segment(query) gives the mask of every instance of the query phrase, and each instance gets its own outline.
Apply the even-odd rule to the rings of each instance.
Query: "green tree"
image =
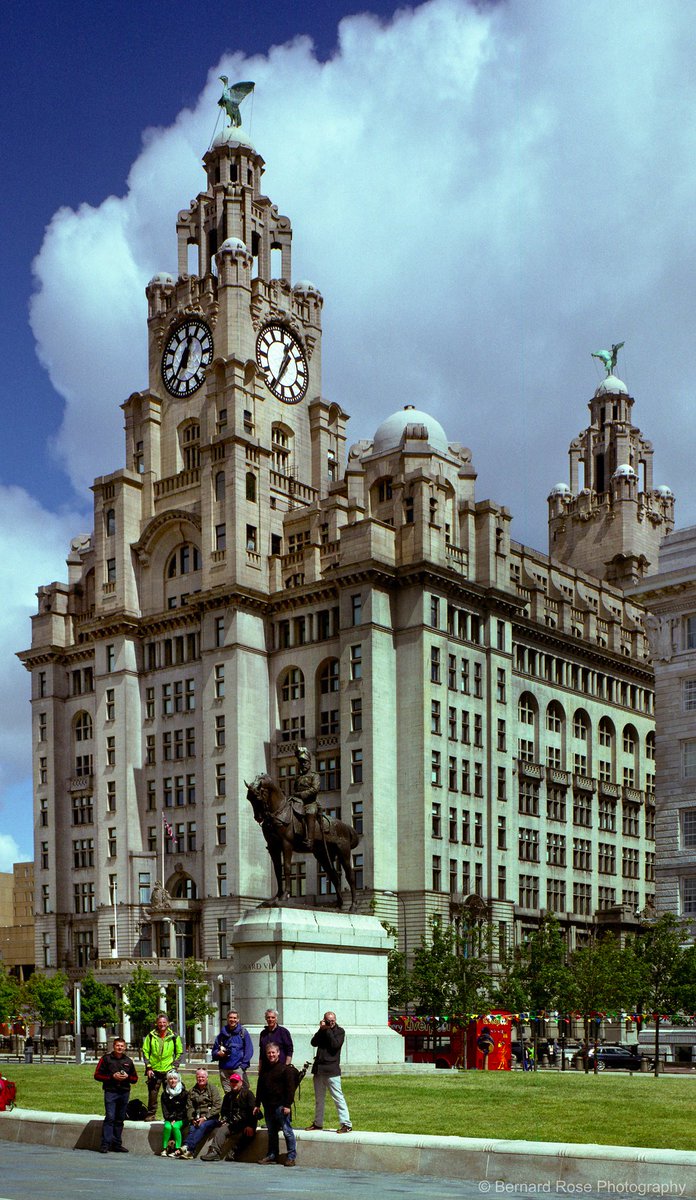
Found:
[[[124,989],[123,1006],[133,1025],[135,1043],[141,1045],[146,1032],[154,1026],[159,1006],[159,989],[156,981],[147,967],[138,963]]]
[[[18,1015],[20,1004],[20,986],[16,978],[8,973],[4,966],[0,966],[0,1022],[7,1022]]]
[[[491,997],[489,960],[491,936],[489,927],[478,925],[461,929],[434,916],[431,921],[429,942],[424,937],[414,956],[414,964],[411,974],[412,994],[421,1012],[442,1015],[459,1014],[478,1010],[488,1004]]]
[[[692,969],[693,956],[684,945],[688,936],[687,927],[672,913],[668,912],[646,925],[634,940],[634,953],[638,965],[643,1008],[647,1020],[651,1016],[655,1023],[654,1066],[655,1076],[659,1071],[659,1049],[660,1015],[673,1014],[687,1001],[692,998],[694,989]]]
[[[570,956],[567,986],[567,1003],[563,1006],[582,1012],[584,1019],[585,1069],[587,1073],[589,1061],[587,1053],[590,1041],[595,1044],[594,1069],[596,1073],[598,1060],[596,1053],[600,1023],[599,1014],[610,1009],[620,1007],[623,999],[621,977],[623,952],[619,939],[610,933],[592,940],[588,945],[577,950]]]
[[[547,914],[532,935],[508,957],[494,990],[496,1004],[513,1012],[528,1011],[532,1014],[566,1008],[569,990],[569,969],[567,963],[567,948],[558,919],[552,914]],[[538,1036],[539,1018],[531,1017],[534,1023],[535,1041],[535,1062]]]
[[[20,988],[20,1005],[24,1018],[40,1025],[40,1055],[43,1059],[43,1040],[45,1026],[51,1026],[55,1037],[55,1027],[58,1021],[69,1021],[73,1015],[71,1001],[68,996],[69,980],[62,970],[50,975],[37,971]]]
[[[94,974],[90,971],[83,978],[81,988],[81,1022],[83,1027],[92,1027],[96,1033],[97,1027],[115,1024],[118,1019],[118,1009],[113,989],[95,978]]]
[[[388,955],[387,965],[388,971],[388,1008],[395,1011],[406,1010],[411,997],[411,980],[410,973],[407,968],[406,955],[398,949],[398,929],[388,921],[383,919],[381,923],[386,932],[393,940],[393,945]]]

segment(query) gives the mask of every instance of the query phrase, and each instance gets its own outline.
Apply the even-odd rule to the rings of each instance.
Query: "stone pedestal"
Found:
[[[309,1043],[325,1011],[333,1010],[347,1035],[341,1058],[341,1066],[370,1068],[382,1064],[395,1064],[404,1062],[404,1039],[388,1027],[387,958],[392,941],[376,917],[319,910],[284,908],[261,908],[247,912],[235,925],[231,935],[236,960],[233,979],[234,1001],[244,1025],[255,1035],[264,1024],[265,1009],[277,1008],[281,1023],[291,1031],[296,1047],[293,1061],[298,1065],[315,1054]]]

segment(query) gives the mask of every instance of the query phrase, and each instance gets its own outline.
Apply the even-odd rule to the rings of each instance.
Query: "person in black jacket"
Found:
[[[348,1133],[352,1131],[352,1125],[347,1104],[343,1095],[341,1081],[340,1056],[345,1037],[345,1031],[337,1025],[336,1014],[328,1010],[321,1022],[319,1028],[311,1040],[311,1045],[317,1049],[312,1069],[315,1097],[315,1110],[313,1123],[307,1129],[312,1130],[323,1130],[325,1101],[327,1087],[336,1106],[339,1122],[338,1133]]]
[[[255,1112],[256,1117],[263,1111],[268,1132],[268,1148],[266,1156],[258,1161],[262,1164],[277,1162],[279,1153],[279,1133],[283,1132],[287,1148],[285,1166],[294,1166],[296,1162],[296,1139],[290,1118],[296,1083],[296,1072],[292,1066],[280,1062],[280,1048],[276,1043],[268,1042],[265,1047],[267,1062],[266,1068],[259,1075],[257,1087],[257,1105]]]
[[[226,1149],[226,1144],[231,1136],[237,1138],[231,1158],[238,1162],[243,1152],[252,1141],[255,1135],[258,1121],[255,1111],[256,1101],[254,1095],[241,1075],[233,1072],[229,1077],[230,1090],[225,1093],[219,1117],[219,1126],[212,1139],[205,1154],[200,1156],[200,1161],[209,1162],[220,1161]]]
[[[174,1138],[174,1153],[182,1147],[182,1128],[187,1121],[188,1099],[188,1094],[177,1071],[171,1071],[167,1074],[166,1085],[162,1093],[161,1102],[164,1125],[163,1132],[163,1147],[160,1156],[169,1156],[168,1146],[170,1139]]]
[[[115,1152],[128,1153],[127,1149],[122,1145],[122,1135],[126,1109],[128,1104],[131,1084],[137,1083],[138,1077],[132,1060],[126,1053],[126,1043],[122,1038],[115,1038],[111,1053],[100,1057],[93,1077],[102,1083],[104,1095],[105,1117],[102,1127],[100,1153]]]

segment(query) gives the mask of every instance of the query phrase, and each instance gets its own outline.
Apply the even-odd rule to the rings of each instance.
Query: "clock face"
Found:
[[[170,336],[166,344],[162,359],[162,376],[165,387],[175,397],[188,397],[202,385],[206,370],[212,360],[213,352],[213,343],[211,331],[205,323],[197,319],[189,319],[178,326]]]
[[[306,392],[308,384],[308,368],[304,352],[299,342],[291,332],[281,324],[271,323],[262,330],[257,340],[256,358],[269,389],[280,400],[289,404],[296,404],[302,400]]]

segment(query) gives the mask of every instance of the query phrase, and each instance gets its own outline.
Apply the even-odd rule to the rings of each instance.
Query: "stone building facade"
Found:
[[[656,896],[658,910],[674,912],[690,923],[692,937],[696,936],[696,688],[696,526],[672,532],[661,545],[658,572],[632,589],[632,594],[651,611],[646,619],[655,673],[657,732],[656,748],[660,798],[656,821],[656,841],[659,852],[656,868]]]
[[[322,804],[356,825],[362,839],[355,856],[362,906],[390,919],[411,952],[434,914],[494,922],[501,953],[549,910],[559,913],[572,946],[600,919],[625,929],[654,894],[654,753],[653,678],[639,605],[566,541],[573,500],[551,496],[553,559],[510,540],[510,511],[476,497],[471,451],[449,439],[436,419],[411,406],[384,418],[371,438],[346,449],[346,414],[321,394],[321,294],[309,281],[292,284],[292,225],[261,192],[262,158],[238,129],[220,136],[205,156],[206,188],[177,219],[178,275],[158,274],[148,284],[149,385],[125,401],[126,466],[94,482],[94,530],[72,540],[67,581],[40,587],[30,649],[20,655],[32,676],[36,845],[36,963],[80,974],[93,963],[115,983],[142,960],[167,982],[181,953],[202,959],[222,1009],[234,995],[232,928],[239,914],[271,893],[269,862],[246,796],[245,782],[266,769],[287,786],[298,741],[310,746],[322,784]],[[644,507],[631,491],[612,493],[617,512],[628,511],[620,553],[641,558]],[[330,905],[327,883],[310,858],[296,864],[293,892]],[[163,908],[151,895],[159,881],[172,899]],[[668,518],[666,501],[654,496],[651,509]]]

